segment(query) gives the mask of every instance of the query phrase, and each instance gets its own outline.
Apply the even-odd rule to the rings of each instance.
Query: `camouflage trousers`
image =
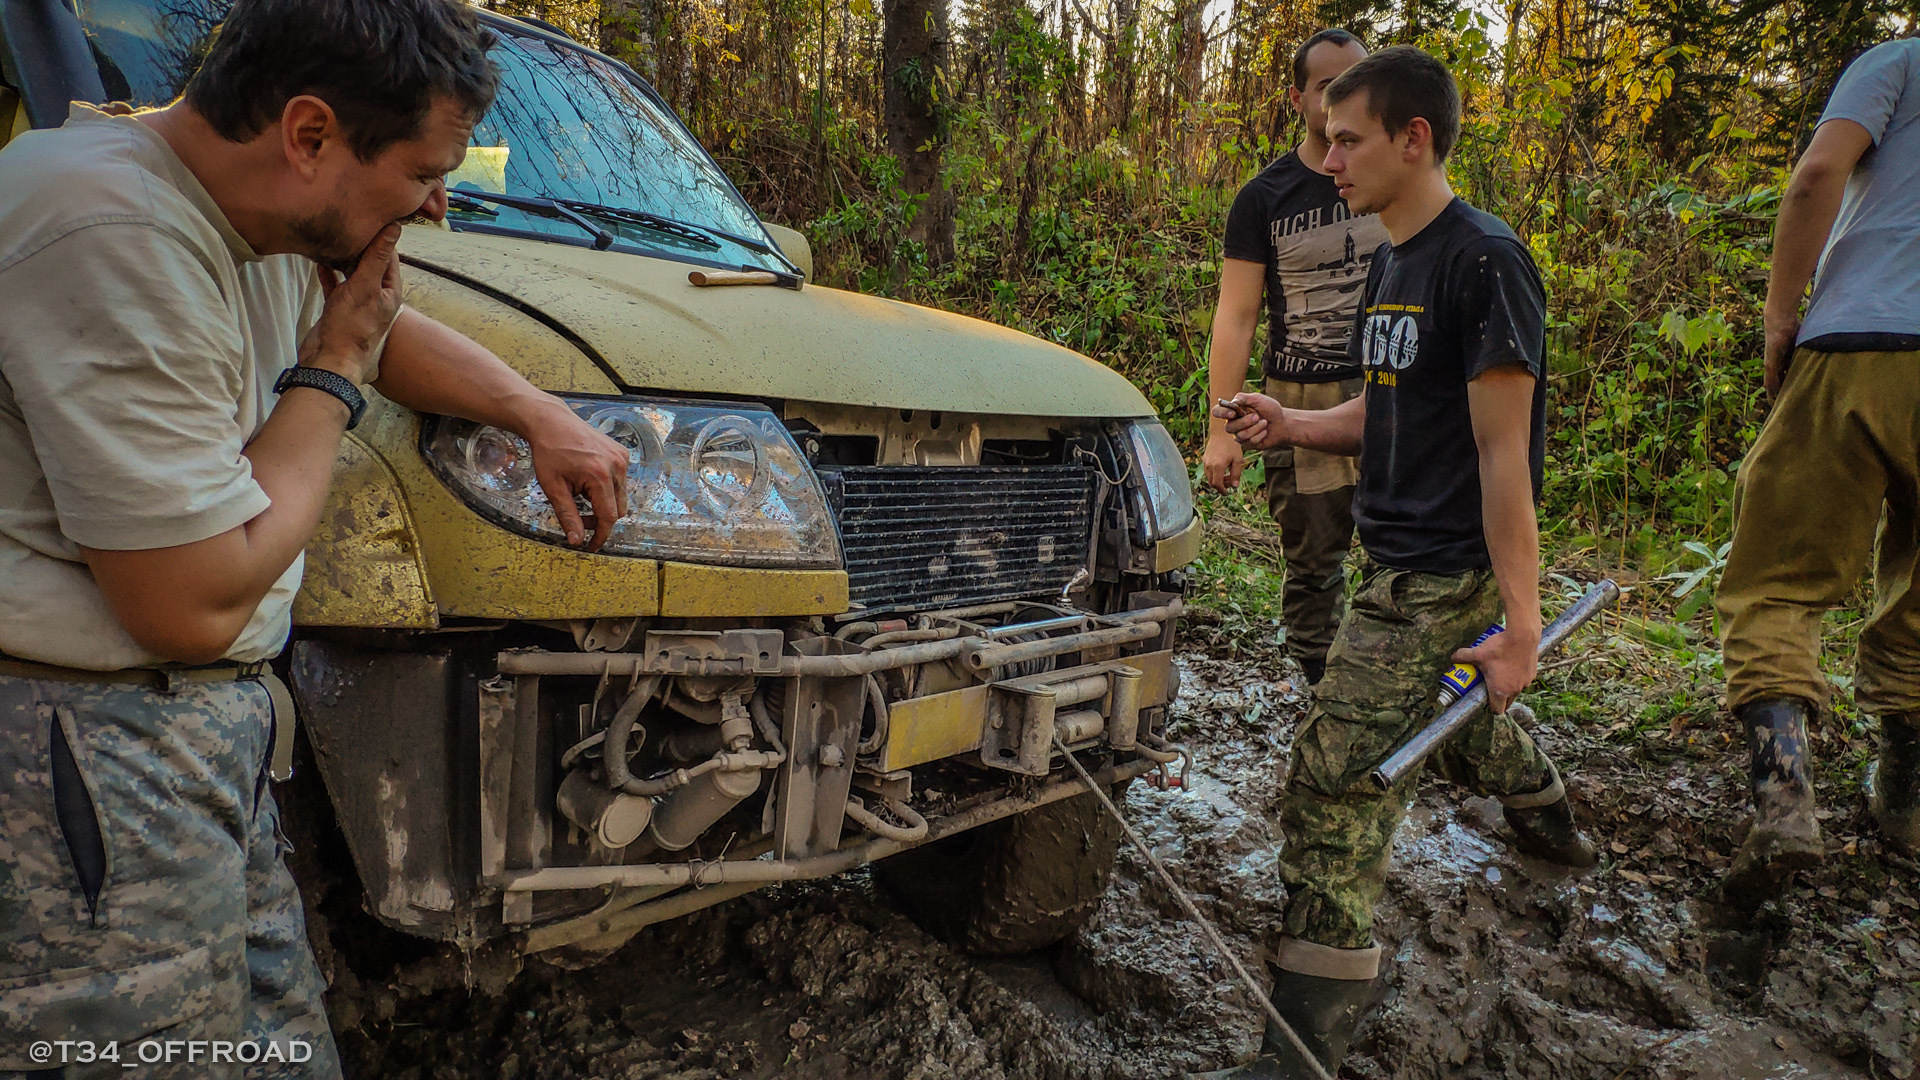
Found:
[[[340,1066],[323,1007],[324,984],[307,941],[301,900],[282,858],[287,847],[266,773],[273,720],[269,692],[257,682],[192,683],[172,695],[128,685],[0,678],[0,1009],[0,1074],[57,1077],[340,1077]],[[119,1061],[99,1061],[111,1043]]]
[[[1353,541],[1352,501],[1357,477],[1357,458],[1289,448],[1264,451],[1265,487],[1270,516],[1279,526],[1285,558],[1283,609],[1286,653],[1307,666],[1323,664],[1341,620],[1346,589],[1345,560]],[[1268,378],[1265,392],[1286,407],[1321,410],[1332,408],[1360,394],[1361,379],[1321,383],[1301,383]]]
[[[1383,794],[1367,778],[1372,769],[1435,715],[1436,682],[1457,649],[1470,645],[1501,613],[1499,594],[1490,569],[1445,575],[1369,566],[1333,644],[1325,677],[1294,741],[1289,778],[1279,809],[1283,842],[1278,869],[1289,891],[1278,965],[1305,974],[1339,978],[1369,978],[1379,956],[1372,938],[1373,910],[1386,878],[1394,834],[1409,807],[1419,779],[1418,770]],[[1535,794],[1548,786],[1553,776],[1550,762],[1514,719],[1483,713],[1428,760],[1442,775],[1482,796]]]

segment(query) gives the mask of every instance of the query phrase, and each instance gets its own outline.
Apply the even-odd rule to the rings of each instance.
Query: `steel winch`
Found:
[[[535,892],[694,879],[680,854],[764,789],[764,842],[741,844],[736,856],[790,867],[764,867],[768,880],[834,874],[847,824],[891,846],[914,846],[957,825],[911,806],[914,766],[953,762],[1000,773],[1042,778],[1054,769],[1058,744],[1073,752],[1102,747],[1135,758],[1127,776],[1179,759],[1154,733],[1175,690],[1169,637],[1181,604],[1173,594],[1135,595],[1136,610],[1101,616],[1063,606],[1011,601],[884,620],[851,620],[834,633],[756,629],[725,631],[649,630],[619,652],[506,651],[497,656],[499,676],[482,685],[482,773],[512,775],[512,800],[483,800],[483,858],[488,880],[503,889],[507,922],[531,921]],[[551,865],[552,847],[513,809],[540,787],[534,762],[515,753],[532,738],[519,729],[538,708],[542,679],[597,678],[593,701],[579,707],[582,737],[561,756],[562,774],[546,803],[587,842],[587,866]],[[715,872],[729,880],[762,875],[743,868]]]

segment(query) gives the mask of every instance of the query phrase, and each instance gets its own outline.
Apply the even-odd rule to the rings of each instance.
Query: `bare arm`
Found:
[[[207,664],[223,657],[246,626],[263,597],[305,547],[325,503],[348,411],[336,397],[315,389],[294,386],[281,396],[263,427],[244,450],[256,482],[271,502],[269,508],[240,526],[196,542],[171,547],[125,551],[82,548],[82,554],[120,623],[143,648],[170,661]],[[360,384],[377,360],[373,351],[401,305],[399,265],[393,248],[400,229],[393,225],[374,242],[352,276],[342,283],[323,273],[328,295],[321,320],[301,343],[300,363],[329,370]]]
[[[589,549],[597,550],[606,540],[615,522],[626,513],[626,476],[630,459],[627,449],[585,423],[558,398],[538,389],[482,345],[418,312],[404,308],[390,333],[375,386],[387,398],[413,410],[454,415],[511,431],[526,439],[533,452],[534,469],[572,545],[588,541],[587,527],[575,505],[574,494],[586,495],[594,509]]]
[[[1479,462],[1484,533],[1506,616],[1506,630],[1475,649],[1462,650],[1455,659],[1478,664],[1488,685],[1491,710],[1501,713],[1535,676],[1542,621],[1538,592],[1539,544],[1530,465],[1531,412],[1536,377],[1524,367],[1513,365],[1491,369],[1468,383],[1468,399]]]
[[[1800,309],[1839,210],[1849,176],[1873,141],[1867,130],[1854,120],[1836,119],[1822,124],[1796,166],[1783,198],[1776,226],[1764,317],[1766,332],[1765,357],[1765,385],[1770,394],[1778,394],[1800,325]]]
[[[1226,430],[1244,446],[1257,449],[1291,446],[1347,456],[1360,455],[1365,422],[1365,393],[1329,410],[1301,410],[1285,408],[1266,395],[1242,392],[1232,399],[1245,410],[1236,419],[1233,413],[1217,405],[1211,415],[1226,422]]]
[[[1210,411],[1214,400],[1231,398],[1244,390],[1252,345],[1260,314],[1265,284],[1265,265],[1249,261],[1229,258],[1222,261],[1220,296],[1213,321],[1208,363],[1208,401]],[[1238,441],[1227,431],[1225,421],[1215,415],[1210,421],[1208,438],[1202,455],[1206,484],[1225,494],[1238,486],[1245,459]]]

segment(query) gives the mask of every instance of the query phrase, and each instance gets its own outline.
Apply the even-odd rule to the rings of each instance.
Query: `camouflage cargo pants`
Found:
[[[1296,736],[1279,818],[1284,839],[1278,865],[1288,892],[1280,966],[1307,974],[1341,978],[1372,977],[1355,963],[1378,964],[1372,932],[1374,906],[1386,879],[1394,833],[1409,807],[1418,782],[1417,771],[1385,794],[1376,790],[1366,776],[1402,742],[1433,717],[1438,677],[1456,650],[1469,644],[1500,616],[1500,599],[1491,570],[1442,575],[1369,566],[1336,638],[1312,707]],[[1515,720],[1484,713],[1428,760],[1442,775],[1482,796],[1510,796],[1539,792],[1552,781],[1551,764]],[[1290,961],[1290,956],[1326,960],[1334,950],[1365,950],[1368,954],[1338,958],[1333,967]]]
[[[1285,558],[1283,614],[1288,655],[1310,667],[1323,664],[1341,620],[1346,589],[1345,560],[1353,541],[1352,501],[1357,477],[1357,458],[1289,448],[1264,451],[1265,487],[1270,516],[1279,526]],[[1286,407],[1320,410],[1334,407],[1360,394],[1361,379],[1311,384],[1268,379],[1265,392]]]
[[[286,845],[266,773],[272,723],[270,696],[258,682],[195,683],[172,695],[127,685],[70,683],[0,677],[0,1003],[0,1075],[91,1077],[339,1077],[340,1067],[323,1008],[324,983],[312,957],[299,895],[282,860]],[[86,1052],[67,1047],[65,1060],[35,1052],[34,1044],[64,1041],[118,1042],[119,1063],[76,1064]],[[253,1043],[234,1052],[264,1059],[251,1064],[212,1062],[209,1044],[194,1052],[189,1040]],[[167,1060],[165,1040],[180,1041]]]

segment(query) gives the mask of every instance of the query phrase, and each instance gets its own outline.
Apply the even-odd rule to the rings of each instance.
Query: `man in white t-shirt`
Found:
[[[240,0],[181,100],[156,112],[113,116],[78,105],[63,128],[25,134],[0,153],[0,655],[0,1072],[77,1066],[80,1058],[31,1056],[31,1047],[83,1040],[133,1053],[139,1039],[252,1041],[246,1075],[337,1077],[340,1071],[266,773],[276,719],[261,667],[284,646],[304,548],[320,517],[343,432],[358,419],[365,384],[408,408],[473,418],[523,435],[572,543],[598,546],[622,512],[628,455],[472,341],[403,306],[396,244],[402,219],[445,214],[445,184],[496,89],[489,32],[456,0]],[[240,1075],[242,1065],[203,1053],[141,1066],[143,1076]],[[595,508],[583,521],[574,496]]]
[[[1810,773],[1809,722],[1827,705],[1830,689],[1819,663],[1823,616],[1851,593],[1872,559],[1876,601],[1858,640],[1853,690],[1856,708],[1879,723],[1880,747],[1866,777],[1870,808],[1884,842],[1911,854],[1920,850],[1920,593],[1914,587],[1920,524],[1920,187],[1920,40],[1883,43],[1857,59],[1840,79],[1781,200],[1765,312],[1765,380],[1775,406],[1739,471],[1733,540],[1718,595],[1729,706],[1748,741],[1755,816],[1722,884],[1726,899],[1754,904],[1771,896],[1798,870],[1817,865],[1825,856]]]

